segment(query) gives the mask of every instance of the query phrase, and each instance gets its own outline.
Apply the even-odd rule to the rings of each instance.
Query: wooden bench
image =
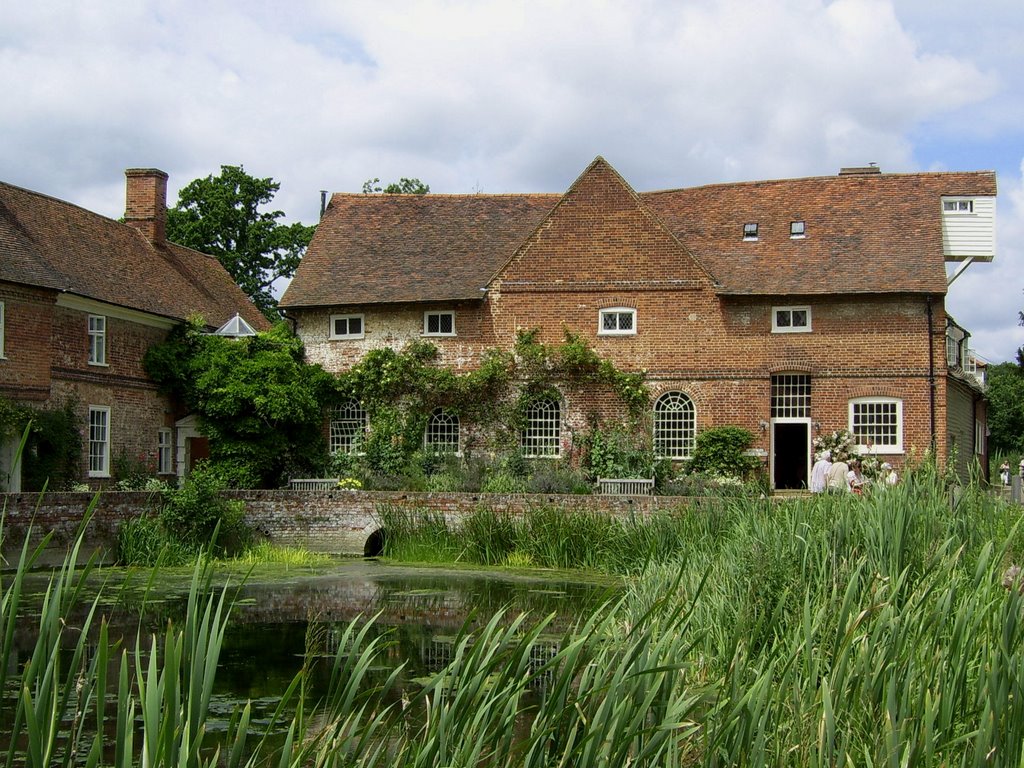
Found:
[[[290,479],[288,486],[289,490],[306,491],[317,491],[332,490],[337,488],[340,478],[305,478],[303,479]]]
[[[615,478],[598,478],[599,494],[612,495],[652,495],[654,490],[654,478],[631,478],[627,479]]]

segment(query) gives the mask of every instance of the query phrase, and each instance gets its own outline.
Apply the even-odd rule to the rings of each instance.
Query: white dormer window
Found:
[[[754,241],[758,240],[758,232],[759,230],[758,223],[753,222],[743,224],[743,241]]]
[[[772,307],[772,333],[795,333],[811,331],[811,306],[793,306],[791,307]]]
[[[426,336],[456,336],[455,323],[455,311],[432,311],[424,313],[424,325],[423,334]]]
[[[363,339],[365,335],[364,326],[364,317],[361,313],[351,315],[332,315],[330,319],[330,334],[329,338],[332,340],[346,340]]]
[[[636,335],[636,309],[621,307],[600,310],[599,318],[598,335]]]
[[[103,366],[107,365],[106,358],[106,317],[97,315],[88,315],[88,363],[91,365]]]
[[[943,199],[943,209],[944,213],[950,213],[969,214],[974,212],[974,203],[973,199]]]
[[[792,221],[790,224],[790,235],[791,239],[801,239],[806,237],[806,227],[804,221]]]

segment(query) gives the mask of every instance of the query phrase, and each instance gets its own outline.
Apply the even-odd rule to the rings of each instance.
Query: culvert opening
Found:
[[[386,539],[386,532],[384,528],[380,528],[375,531],[369,536],[364,545],[364,551],[363,556],[367,558],[383,556]]]

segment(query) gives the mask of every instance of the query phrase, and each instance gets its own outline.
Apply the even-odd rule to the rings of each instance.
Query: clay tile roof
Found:
[[[641,198],[721,284],[723,293],[748,294],[795,294],[917,292],[946,293],[946,278],[941,235],[941,195],[996,195],[994,172],[972,172],[897,174],[878,173],[717,185],[642,194]],[[743,241],[743,224],[758,223],[758,241]],[[790,222],[804,221],[806,238],[790,239]]]
[[[195,312],[203,315],[207,323],[216,327],[238,313],[258,329],[268,328],[268,323],[215,258],[174,244],[154,245],[139,230],[60,200],[0,182],[0,280],[65,291],[95,300],[174,319],[184,319]]]
[[[518,195],[379,195],[334,193],[313,239],[280,305],[286,307],[418,301],[445,301],[481,298],[481,290],[562,196],[558,194]]]

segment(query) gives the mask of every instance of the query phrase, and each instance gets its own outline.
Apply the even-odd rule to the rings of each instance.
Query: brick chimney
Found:
[[[168,174],[158,169],[148,169],[136,168],[126,170],[126,199],[125,222],[138,229],[154,244],[163,244],[166,239],[166,195]]]

